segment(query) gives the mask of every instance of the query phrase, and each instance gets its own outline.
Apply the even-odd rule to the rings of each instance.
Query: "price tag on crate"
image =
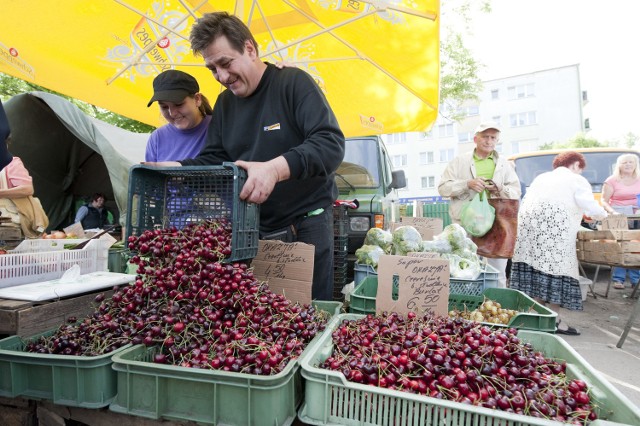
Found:
[[[416,229],[420,234],[423,240],[432,240],[434,236],[442,232],[442,220],[437,218],[419,218],[403,217],[401,222],[397,222],[391,223],[391,232],[402,226],[410,226]]]
[[[411,225],[415,227],[419,227],[433,231],[433,235],[439,234],[443,232],[443,221],[441,218],[425,217],[401,217],[400,220],[403,225]]]
[[[303,304],[311,304],[315,246],[302,243],[287,243],[277,240],[259,240],[258,251],[251,264],[254,269],[254,275],[258,280],[267,281],[270,289],[277,294],[282,294],[289,300]]]
[[[617,229],[628,229],[628,221],[625,215],[618,214],[614,214],[608,216],[602,220],[601,227],[602,230]]]
[[[448,311],[449,285],[450,276],[448,260],[404,256],[382,255],[378,264],[378,284],[376,300],[376,311],[381,312],[385,311],[392,312],[429,312],[439,315],[447,315]],[[397,282],[397,291],[394,296],[393,282]]]

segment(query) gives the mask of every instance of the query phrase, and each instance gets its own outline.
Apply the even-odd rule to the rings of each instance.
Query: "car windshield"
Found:
[[[378,147],[374,140],[367,139],[347,139],[345,146],[345,154],[343,162],[339,167],[337,171],[336,183],[338,188],[353,187],[377,187],[379,183],[379,170]]]
[[[602,191],[602,185],[607,178],[612,175],[616,160],[619,156],[629,151],[619,152],[613,151],[611,152],[583,152],[586,162],[586,167],[582,174],[591,184],[593,192],[597,193]],[[552,170],[552,164],[553,160],[557,154],[549,154],[519,158],[515,160],[516,170],[519,180],[529,187],[534,178],[540,174]]]

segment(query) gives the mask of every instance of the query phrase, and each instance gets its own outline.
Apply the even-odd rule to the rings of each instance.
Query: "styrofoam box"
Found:
[[[62,247],[66,244],[73,243],[73,240],[26,240],[15,250],[7,254],[0,256],[0,288],[24,284],[58,279],[70,268],[74,265],[79,265],[81,274],[108,270],[108,250],[111,243],[105,240],[91,240],[84,248],[76,250],[64,249],[57,245],[49,245],[52,241],[63,242]],[[26,247],[18,248],[26,243]]]

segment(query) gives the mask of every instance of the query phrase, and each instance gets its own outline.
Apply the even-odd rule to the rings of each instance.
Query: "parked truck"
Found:
[[[337,170],[335,179],[339,192],[339,200],[357,200],[358,207],[354,209],[347,209],[348,219],[347,231],[348,237],[348,283],[353,277],[353,267],[355,259],[355,251],[363,245],[367,231],[373,227],[388,229],[390,223],[399,219],[399,207],[397,190],[406,186],[405,174],[403,170],[393,170],[390,158],[382,139],[378,136],[347,138],[344,161]]]

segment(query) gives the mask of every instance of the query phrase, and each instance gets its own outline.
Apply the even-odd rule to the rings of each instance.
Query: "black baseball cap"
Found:
[[[155,101],[166,101],[176,103],[180,103],[188,96],[199,92],[199,86],[195,78],[189,74],[178,70],[167,70],[155,77],[153,84],[154,94],[147,106],[149,107]]]

